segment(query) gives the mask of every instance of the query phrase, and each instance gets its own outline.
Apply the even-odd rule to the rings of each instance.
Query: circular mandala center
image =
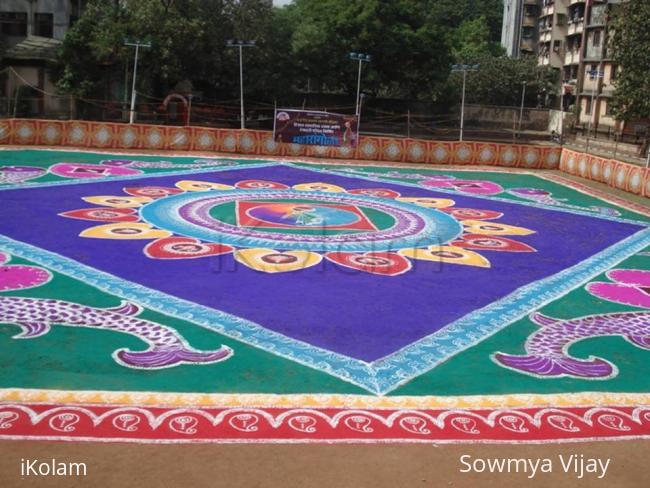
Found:
[[[322,205],[314,204],[272,203],[255,206],[248,211],[248,215],[252,217],[268,223],[274,224],[290,225],[300,227],[330,227],[354,224],[360,220],[359,215],[347,210],[330,207]]]
[[[403,202],[366,195],[289,190],[239,189],[177,194],[158,199],[140,208],[141,219],[156,227],[180,235],[236,247],[255,248],[270,248],[280,250],[340,251],[351,252],[392,251],[400,249],[445,244],[462,234],[462,226],[454,217],[434,209]],[[278,253],[271,258],[288,262],[296,257]]]

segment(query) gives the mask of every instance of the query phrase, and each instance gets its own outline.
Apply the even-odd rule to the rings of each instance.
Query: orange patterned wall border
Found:
[[[357,148],[345,147],[306,146],[287,143],[275,143],[271,132],[267,131],[168,126],[77,121],[55,121],[24,119],[6,119],[0,122],[0,144],[22,145],[71,146],[104,149],[117,149],[210,151],[262,156],[311,157],[416,163],[472,165],[476,164],[534,169],[540,168],[553,169],[558,168],[561,152],[560,147],[550,146],[501,144],[488,142],[444,142],[386,137],[362,136]]]
[[[638,195],[650,197],[650,169],[635,165],[567,149],[563,149],[559,170],[591,180],[600,182],[617,189]]]
[[[168,126],[77,121],[57,121],[22,119],[6,119],[0,121],[0,144],[17,145],[77,146],[86,148],[191,151],[210,151],[261,156],[316,157],[335,159],[351,159],[408,163],[419,163],[465,165],[482,165],[531,169],[556,169],[588,179],[605,183],[615,188],[639,195],[650,197],[650,171],[634,165],[550,145],[532,145],[483,142],[447,142],[387,137],[362,136],[357,148],[345,147],[306,146],[286,143],[276,143],[271,132],[267,131]]]

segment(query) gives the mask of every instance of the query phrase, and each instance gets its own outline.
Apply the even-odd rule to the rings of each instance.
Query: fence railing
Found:
[[[129,105],[123,100],[107,100],[85,99],[42,94],[34,97],[0,97],[0,117],[115,122],[129,122]],[[449,141],[458,140],[460,135],[460,107],[453,107],[452,111],[437,113],[426,113],[399,109],[391,110],[368,103],[361,109],[360,134]],[[500,107],[476,105],[467,105],[465,113],[464,138],[481,141],[526,142],[548,140],[548,111],[526,108],[521,115],[519,107]],[[178,101],[172,101],[165,106],[162,99],[139,94],[140,101],[136,106],[135,120],[140,123],[177,126],[188,125],[218,128],[237,128],[241,127],[239,100],[214,101],[210,100],[192,100],[188,108]],[[251,100],[245,104],[245,126],[251,129],[272,130],[275,103]],[[354,105],[315,106],[283,107],[310,109],[352,114],[356,111]]]

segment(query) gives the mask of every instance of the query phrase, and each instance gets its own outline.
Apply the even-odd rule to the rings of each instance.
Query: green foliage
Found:
[[[478,18],[464,21],[452,34],[452,51],[455,61],[459,63],[473,63],[480,59],[490,56],[498,56],[504,54],[503,49],[499,43],[491,40],[491,35],[488,23],[485,17],[478,17]]]
[[[503,0],[297,0],[285,8],[273,8],[265,0],[140,0],[136,2],[111,2],[108,7],[106,0],[91,0],[82,17],[69,31],[64,41],[56,76],[60,90],[79,96],[98,98],[125,86],[125,71],[132,69],[133,48],[124,46],[124,38],[150,41],[151,48],[141,50],[138,71],[138,91],[162,97],[180,81],[189,80],[208,97],[236,98],[238,94],[238,50],[225,47],[226,38],[256,39],[257,47],[244,49],[246,91],[251,96],[269,100],[289,92],[306,90],[308,83],[313,91],[355,94],[359,64],[348,57],[349,51],[372,54],[372,62],[363,64],[363,89],[375,96],[416,99],[431,101],[457,100],[459,90],[458,75],[450,75],[450,65],[455,62],[482,63],[481,72],[469,75],[469,102],[518,105],[522,80],[528,82],[529,105],[535,105],[553,80],[548,72],[538,70],[533,60],[511,60],[503,57],[499,43]]]
[[[628,120],[650,118],[650,0],[634,0],[622,4],[617,12],[613,25],[614,33],[611,47],[613,59],[621,66],[621,72],[615,82],[616,91],[614,95],[612,108],[617,118],[621,120]]]
[[[107,72],[99,67],[114,64],[120,53],[122,40],[127,26],[121,22],[124,16],[122,11],[117,7],[107,7],[99,1],[89,2],[84,14],[67,33],[59,53],[60,62],[53,72],[59,88],[65,93],[81,96],[88,96],[95,95],[96,90],[103,82]]]
[[[297,18],[297,23],[292,36],[291,48],[294,58],[299,59],[304,81],[308,77],[319,87],[326,90],[351,92],[355,91],[358,64],[347,57],[349,52],[370,53],[373,57],[372,63],[364,66],[364,90],[383,96],[402,96],[413,97],[431,95],[439,83],[444,80],[445,74],[440,68],[451,62],[443,28],[427,23],[421,11],[420,1],[404,0],[387,2],[379,0],[296,0],[293,9]]]
[[[518,106],[521,102],[522,86],[526,82],[526,106],[544,106],[546,95],[554,92],[556,88],[559,74],[555,71],[548,67],[538,67],[534,58],[513,59],[506,57],[495,57],[487,55],[476,60],[480,65],[480,69],[475,72],[469,72],[467,76],[467,102],[494,105]],[[462,82],[462,73],[454,73],[450,78],[450,83],[455,97],[460,97]]]
[[[479,18],[484,18],[489,31],[489,40],[496,43],[500,42],[502,25],[503,5],[503,0],[427,0],[423,2],[417,2],[420,6],[420,14],[425,16],[428,23],[443,26],[451,30],[455,29],[464,22]]]

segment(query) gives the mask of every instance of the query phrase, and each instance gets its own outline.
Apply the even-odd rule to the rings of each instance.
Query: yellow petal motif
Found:
[[[474,234],[493,235],[529,235],[537,232],[526,228],[491,222],[480,221],[476,220],[463,220],[462,222],[465,232]]]
[[[446,208],[451,207],[455,205],[455,201],[449,199],[418,197],[402,197],[395,199],[402,202],[414,204],[425,207],[430,208]]]
[[[184,191],[191,191],[196,192],[200,191],[221,190],[229,190],[234,188],[233,186],[224,184],[202,181],[184,180],[176,183],[176,187]]]
[[[299,191],[312,191],[329,192],[333,192],[337,193],[346,191],[345,189],[339,186],[331,184],[319,182],[315,182],[311,183],[307,183],[295,185],[292,188]]]
[[[84,201],[101,206],[107,206],[115,208],[134,208],[142,206],[143,204],[151,202],[152,198],[146,197],[120,196],[93,196],[82,198]]]
[[[268,273],[276,273],[294,271],[299,270],[313,266],[319,263],[323,259],[320,254],[307,251],[294,251],[280,252],[272,249],[258,248],[253,249],[243,249],[235,252],[234,256],[237,261],[255,270]]]
[[[487,268],[491,267],[490,262],[483,256],[475,252],[465,249],[453,246],[434,246],[423,249],[404,249],[399,251],[399,254],[412,259],[431,261],[441,263],[445,263],[466,265]]]
[[[138,239],[157,239],[171,236],[173,234],[167,231],[153,228],[150,224],[124,222],[126,223],[118,223],[102,225],[89,228],[78,234],[82,237],[90,238],[109,239],[131,240]]]

